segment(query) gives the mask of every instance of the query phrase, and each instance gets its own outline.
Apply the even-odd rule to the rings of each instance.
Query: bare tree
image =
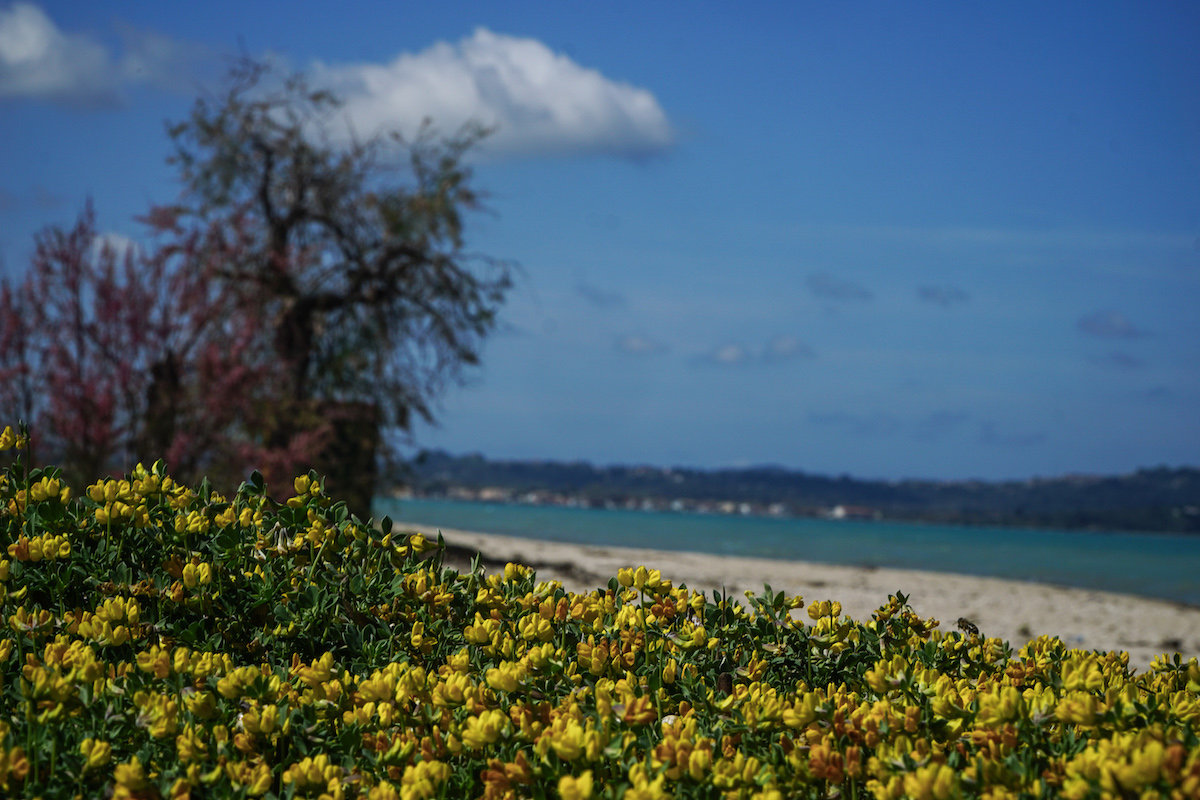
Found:
[[[309,88],[301,76],[292,76],[277,89],[264,89],[266,67],[248,60],[235,69],[228,92],[220,100],[198,99],[189,118],[169,128],[184,189],[181,205],[193,222],[211,229],[236,228],[248,237],[221,266],[217,275],[237,294],[240,310],[269,328],[273,352],[283,376],[275,416],[258,430],[264,445],[279,449],[325,425],[334,428],[318,464],[341,492],[374,489],[376,447],[381,427],[408,433],[417,417],[432,421],[437,397],[467,366],[478,363],[481,343],[492,329],[511,280],[508,265],[464,251],[463,214],[481,207],[464,156],[488,131],[471,127],[450,138],[436,138],[427,125],[411,143],[396,133],[337,144],[339,103],[330,93]]]

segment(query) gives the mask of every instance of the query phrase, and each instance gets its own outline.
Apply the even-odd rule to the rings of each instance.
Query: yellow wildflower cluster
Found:
[[[675,586],[656,569],[630,566],[595,591],[577,595],[515,563],[492,575],[442,569],[438,541],[363,524],[325,494],[315,474],[296,479],[293,496],[276,504],[256,476],[231,497],[178,486],[159,464],[121,479],[99,481],[75,498],[53,470],[11,471],[0,485],[0,520],[0,614],[8,623],[0,637],[0,793],[8,796],[364,798],[414,800],[433,797],[782,800],[793,797],[946,800],[953,798],[1200,798],[1200,664],[1162,657],[1145,675],[1132,673],[1125,654],[1084,652],[1044,636],[1018,649],[978,633],[941,633],[937,621],[919,618],[897,592],[865,622],[847,618],[835,600],[811,602],[767,590],[742,602]]]
[[[6,451],[13,448],[22,449],[28,444],[25,439],[14,431],[11,425],[4,428],[0,433],[0,452]]]

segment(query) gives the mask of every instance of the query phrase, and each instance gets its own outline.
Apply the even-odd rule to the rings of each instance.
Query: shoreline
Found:
[[[722,589],[740,600],[745,589],[761,593],[764,583],[807,600],[838,600],[848,616],[864,621],[895,592],[902,591],[917,614],[941,620],[941,630],[952,630],[959,616],[972,621],[984,635],[1006,639],[1016,651],[1030,639],[1043,634],[1059,636],[1067,646],[1090,650],[1129,651],[1131,667],[1144,672],[1157,654],[1179,652],[1184,660],[1200,656],[1200,608],[1145,597],[1003,579],[883,567],[830,565],[811,562],[720,556],[690,552],[573,544],[459,530],[396,521],[394,531],[418,531],[435,540],[439,530],[447,544],[446,565],[465,572],[473,555],[479,552],[489,572],[511,560],[536,568],[539,580],[559,580],[568,591],[585,592],[601,586],[622,567],[644,566],[660,570],[664,579],[708,592]]]

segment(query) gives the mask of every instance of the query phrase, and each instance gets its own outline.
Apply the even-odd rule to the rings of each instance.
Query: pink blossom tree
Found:
[[[257,406],[267,407],[271,362],[259,327],[237,309],[232,291],[215,278],[216,266],[239,245],[236,227],[231,233],[195,232],[183,235],[172,209],[156,208],[145,218],[156,246],[151,251],[131,246],[120,252],[97,234],[94,210],[90,201],[69,231],[51,227],[39,233],[29,273],[21,284],[0,286],[0,406],[11,408],[31,425],[32,443],[41,457],[62,464],[73,482],[87,481],[109,472],[126,472],[137,462],[164,458],[179,477],[191,480],[205,474],[231,479],[249,456],[260,455],[247,448],[245,431]]]

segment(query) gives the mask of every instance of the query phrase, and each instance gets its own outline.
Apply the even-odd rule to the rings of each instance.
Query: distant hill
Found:
[[[874,481],[816,475],[775,467],[708,470],[638,466],[594,466],[586,462],[492,461],[478,455],[455,456],[442,451],[423,452],[403,473],[392,474],[392,483],[421,495],[579,505],[780,514],[795,516],[855,516],[944,523],[1080,529],[1161,531],[1200,533],[1200,469],[1156,467],[1118,476],[1071,476],[1000,482],[968,481]]]

